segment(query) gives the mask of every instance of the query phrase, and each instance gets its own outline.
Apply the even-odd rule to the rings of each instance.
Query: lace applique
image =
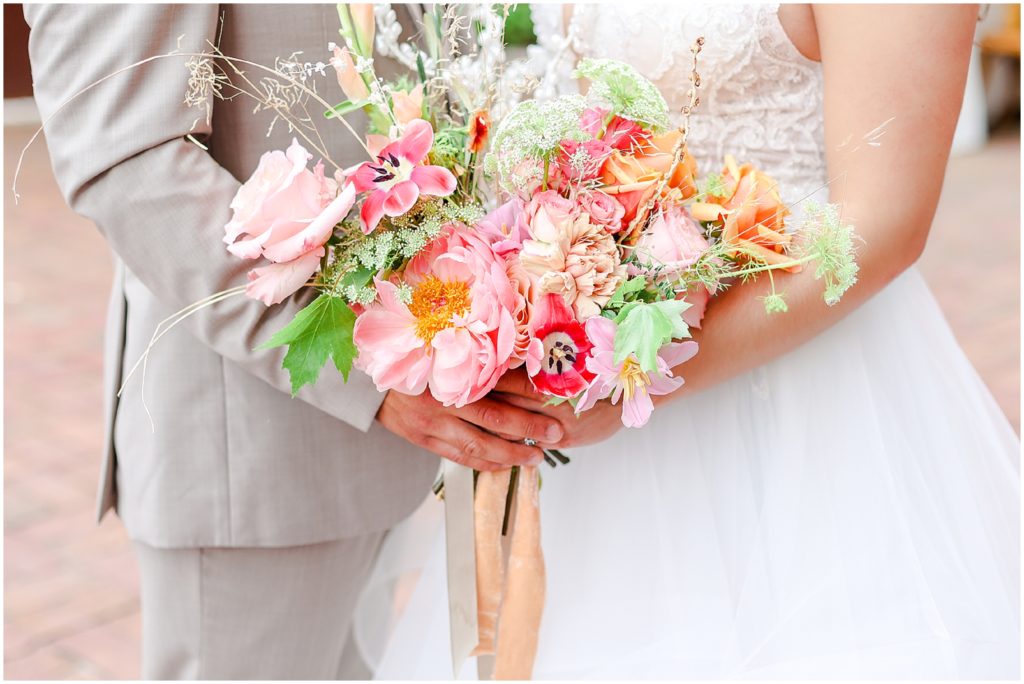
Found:
[[[692,115],[690,148],[702,170],[719,170],[726,152],[757,165],[777,179],[785,201],[794,203],[820,191],[826,184],[822,76],[821,66],[799,53],[780,24],[776,5],[703,5],[611,5],[577,4],[566,31],[560,4],[531,6],[540,45],[553,60],[554,85],[548,85],[548,93],[575,92],[576,84],[569,78],[576,60],[582,56],[615,58],[631,63],[657,85],[674,113],[684,105],[689,84],[690,45],[699,34],[707,39],[697,67],[702,76],[701,103]]]

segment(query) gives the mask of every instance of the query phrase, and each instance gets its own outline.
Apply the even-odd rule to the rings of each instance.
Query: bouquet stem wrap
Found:
[[[545,570],[540,538],[539,475],[537,467],[522,467],[516,480],[511,525],[507,545],[503,544],[502,525],[509,489],[510,471],[482,472],[478,475],[473,506],[467,509],[464,498],[451,499],[446,485],[446,518],[449,531],[465,530],[465,518],[473,521],[475,540],[472,554],[475,558],[476,574],[468,583],[464,573],[456,577],[449,574],[450,607],[452,620],[453,664],[457,676],[466,655],[480,656],[482,665],[493,656],[493,678],[497,680],[522,680],[531,678],[535,659],[545,596]],[[467,553],[464,534],[457,538],[449,537],[448,567],[464,567],[458,557]],[[470,605],[476,608],[477,633],[471,639],[477,645],[470,651],[466,646],[468,635],[464,618]],[[490,668],[480,667],[481,675]]]

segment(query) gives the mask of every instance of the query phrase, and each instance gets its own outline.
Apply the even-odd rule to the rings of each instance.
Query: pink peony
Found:
[[[521,296],[509,280],[504,259],[465,226],[453,225],[410,262],[402,276],[413,291],[405,304],[395,283],[375,280],[378,297],[355,321],[354,339],[360,354],[355,364],[370,375],[380,391],[391,389],[408,394],[418,394],[428,388],[436,399],[446,405],[461,406],[479,399],[492,389],[513,360],[516,332],[513,316]]]
[[[635,248],[635,253],[638,265],[631,267],[632,274],[640,273],[653,274],[672,280],[678,279],[686,270],[693,266],[709,246],[702,229],[681,207],[673,206],[657,216],[653,222],[642,234]]]
[[[306,167],[312,156],[294,139],[287,152],[275,151],[263,154],[256,171],[239,189],[231,203],[233,216],[225,226],[225,240],[231,253],[246,259],[265,258],[274,263],[249,272],[248,295],[268,305],[278,303],[299,289],[312,276],[325,252],[324,245],[330,237],[337,223],[345,217],[354,203],[354,188],[346,186],[339,195],[336,181],[325,178],[321,162],[311,171]]]
[[[578,200],[582,209],[590,215],[592,223],[603,227],[611,233],[616,233],[624,229],[623,220],[626,211],[621,203],[612,196],[598,190],[594,190],[580,193]]]
[[[364,233],[370,233],[375,229],[383,216],[401,216],[411,209],[421,194],[442,197],[452,194],[456,188],[457,180],[447,168],[423,164],[433,145],[433,130],[428,122],[421,119],[414,119],[407,124],[401,137],[382,148],[374,162],[366,162],[358,166],[352,174],[352,181],[357,191],[370,193],[361,206],[361,226]]]
[[[538,285],[536,277],[525,270],[519,260],[517,254],[513,253],[506,256],[506,271],[510,281],[520,296],[516,299],[516,307],[512,312],[516,327],[516,338],[514,346],[513,359],[509,368],[515,368],[521,365],[525,360],[531,339],[530,324],[533,314],[533,305],[538,296]]]
[[[671,342],[663,346],[658,353],[658,366],[656,372],[645,372],[633,354],[617,365],[614,360],[614,342],[617,326],[614,321],[599,316],[587,320],[586,333],[593,346],[585,367],[593,374],[593,380],[576,406],[577,413],[590,409],[600,400],[610,397],[613,404],[623,397],[622,422],[627,427],[641,427],[647,423],[654,409],[651,396],[669,394],[684,384],[683,377],[673,376],[673,368],[693,357],[698,351],[698,343],[691,341],[679,343]]]

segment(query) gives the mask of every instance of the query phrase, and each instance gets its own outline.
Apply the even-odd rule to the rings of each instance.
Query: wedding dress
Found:
[[[660,407],[644,430],[622,430],[604,443],[570,451],[572,464],[543,472],[541,507],[548,585],[534,678],[1019,678],[1019,440],[959,347],[919,272],[913,267],[840,323],[779,359],[714,388]],[[692,117],[690,147],[702,169],[718,169],[727,151],[773,174],[788,202],[828,197],[823,147],[822,69],[795,50],[778,21],[776,6],[578,5],[567,31],[558,5],[533,7],[538,36],[550,59],[558,58],[566,34],[575,54],[628,60],[660,88],[674,112],[685,102],[692,39],[703,34],[701,103]],[[356,639],[379,679],[451,678],[441,505],[432,499],[388,538],[357,618]],[[476,676],[472,660],[460,676]],[[565,53],[565,77],[574,58]]]

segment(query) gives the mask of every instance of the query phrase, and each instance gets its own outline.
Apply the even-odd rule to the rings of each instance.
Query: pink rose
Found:
[[[635,253],[638,265],[633,267],[634,273],[657,274],[668,279],[675,279],[694,264],[709,247],[701,228],[681,207],[673,206],[658,216],[642,235],[636,246]]]
[[[266,258],[272,265],[254,269],[249,274],[248,295],[268,305],[278,303],[299,289],[315,272],[325,251],[324,245],[332,234],[337,223],[345,217],[354,203],[355,191],[348,185],[338,194],[338,184],[324,176],[322,163],[318,163],[311,172],[307,167],[311,155],[294,139],[287,152],[273,151],[263,155],[256,171],[239,189],[231,204],[233,216],[225,226],[225,240],[231,253],[246,259]]]
[[[603,192],[597,190],[581,193],[578,199],[583,210],[590,215],[592,223],[602,226],[612,233],[616,233],[622,230],[625,209],[621,203],[613,197]]]

